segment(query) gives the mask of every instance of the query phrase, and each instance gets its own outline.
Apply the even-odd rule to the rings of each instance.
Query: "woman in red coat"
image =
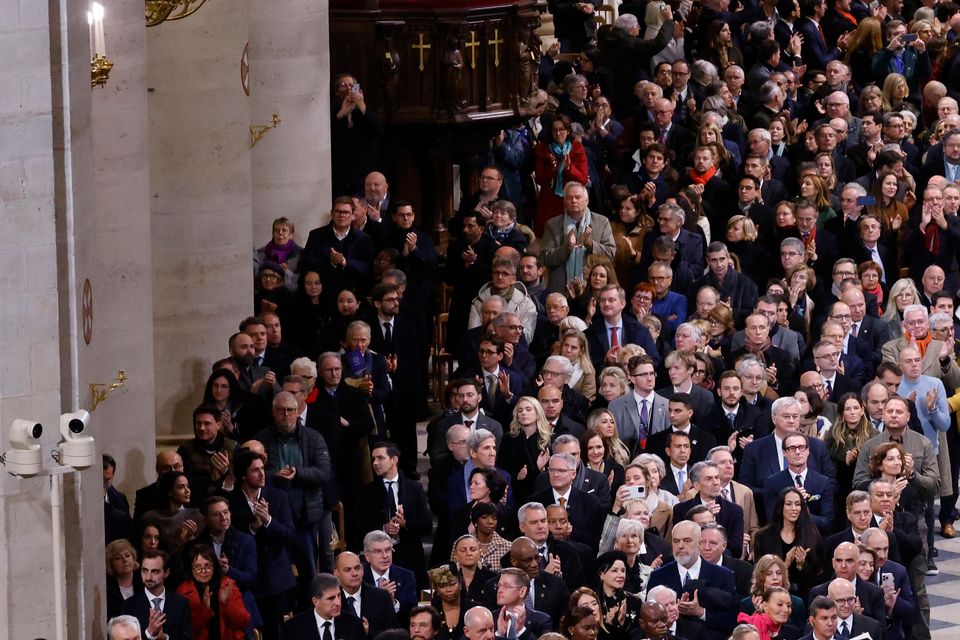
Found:
[[[239,588],[232,579],[224,575],[219,561],[210,546],[203,544],[196,544],[189,552],[188,559],[192,577],[184,581],[175,591],[188,599],[190,605],[192,630],[194,640],[207,640],[212,637],[224,640],[243,640],[251,618],[250,614],[245,608]]]
[[[534,149],[535,159],[535,179],[540,187],[537,213],[534,222],[534,232],[541,237],[547,220],[555,216],[563,213],[563,188],[566,183],[573,181],[586,185],[588,178],[588,166],[586,153],[581,143],[576,140],[571,140],[571,121],[565,116],[559,116],[551,122],[551,137],[549,143],[538,142]]]

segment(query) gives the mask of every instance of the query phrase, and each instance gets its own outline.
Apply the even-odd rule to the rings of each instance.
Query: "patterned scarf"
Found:
[[[564,158],[570,152],[572,145],[568,139],[561,146],[555,142],[550,142],[549,147],[550,150],[558,160],[557,171],[555,182],[554,194],[559,197],[563,198],[564,176],[563,178],[564,166]]]
[[[582,238],[584,230],[592,224],[592,214],[588,208],[584,213],[579,225],[565,213],[563,215],[563,237],[560,242],[566,243],[566,239],[572,229],[575,233],[578,244],[575,248],[571,250],[566,263],[565,269],[567,282],[570,282],[577,277],[582,277],[583,273],[586,249],[582,244]]]

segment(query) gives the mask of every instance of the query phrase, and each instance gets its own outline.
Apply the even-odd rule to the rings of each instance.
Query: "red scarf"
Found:
[[[914,339],[922,357],[924,357],[928,346],[932,340],[932,335],[929,331],[925,337],[926,338],[921,339],[913,337],[908,330],[903,330],[903,337],[908,343],[911,339]]]
[[[696,184],[705,185],[709,180],[713,178],[717,170],[715,166],[709,169],[708,171],[703,174],[698,174],[694,168],[690,168],[689,176],[692,182]]]
[[[859,24],[858,23],[857,19],[851,14],[836,7],[835,8],[836,13],[848,20],[855,25]]]
[[[879,311],[882,316],[883,312],[883,290],[879,283],[874,289],[862,289],[866,293],[872,294],[876,297]]]
[[[936,223],[932,224],[929,224],[924,231],[924,246],[932,255],[938,255],[940,247],[940,227]]]

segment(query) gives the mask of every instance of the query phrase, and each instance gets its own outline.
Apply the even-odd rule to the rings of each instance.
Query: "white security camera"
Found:
[[[58,446],[61,465],[77,468],[87,468],[95,463],[95,438],[83,434],[90,422],[90,415],[85,409],[77,412],[62,414],[60,418],[60,432],[63,438]]]
[[[15,419],[11,426],[10,437],[12,448],[6,452],[4,459],[7,470],[12,473],[23,476],[35,475],[40,472],[42,467],[41,448],[39,441],[43,430],[42,425],[33,420]]]

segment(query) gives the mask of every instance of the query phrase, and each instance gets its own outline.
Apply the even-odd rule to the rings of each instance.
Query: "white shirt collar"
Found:
[[[572,491],[572,484],[564,494],[560,494],[556,489],[552,489],[553,496],[556,504],[559,504],[559,499],[562,498],[569,504],[569,498]]]
[[[685,575],[689,577],[690,580],[698,580],[702,564],[702,559],[699,555],[698,558],[694,565],[688,569],[678,563],[678,570],[680,574],[681,584],[683,584]]]
[[[328,620],[320,616],[314,607],[313,611],[318,631],[321,637],[323,636],[323,627],[324,623],[329,622],[331,635],[335,634],[334,633],[335,627],[335,623],[333,619]]]

